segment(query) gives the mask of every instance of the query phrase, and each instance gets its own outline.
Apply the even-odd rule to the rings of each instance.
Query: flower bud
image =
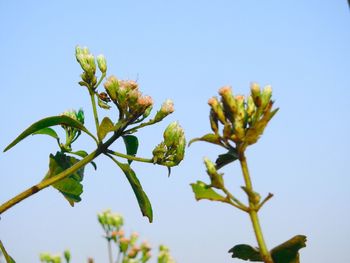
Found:
[[[133,232],[130,237],[130,244],[133,245],[135,244],[137,240],[139,235],[137,234],[139,233]]]
[[[124,237],[122,237],[121,239],[120,237],[119,244],[119,249],[120,247],[121,252],[126,252],[128,248],[130,241],[130,240]]]
[[[204,158],[204,162],[206,166],[207,170],[207,174],[208,174],[211,180],[211,186],[220,189],[222,189],[224,186],[223,176],[217,172],[216,168],[214,163],[209,160],[208,158]]]
[[[210,111],[210,123],[212,131],[216,134],[218,134],[218,120],[217,116],[213,110],[212,108]]]
[[[105,59],[104,55],[100,54],[102,55],[99,55],[97,56],[97,60],[98,66],[100,70],[102,73],[106,73],[107,69],[106,59]]]
[[[119,88],[119,83],[118,79],[114,76],[110,76],[104,84],[105,89],[112,101],[115,103],[117,102],[117,92]]]
[[[223,110],[221,105],[216,97],[213,97],[208,100],[208,103],[217,116],[218,120],[223,124],[226,122],[226,118]]]
[[[160,121],[170,114],[174,112],[174,104],[172,100],[168,99],[162,104],[162,105],[160,110],[158,111],[157,112],[154,118],[154,122],[158,122]]]
[[[270,101],[272,94],[272,87],[269,85],[268,85],[264,87],[261,97],[261,106],[262,110],[265,110],[266,107]]]
[[[253,82],[252,84],[251,82],[251,95],[256,106],[257,107],[259,108],[261,104],[261,92],[259,84]]]
[[[246,111],[249,118],[252,117],[252,116],[254,113],[256,109],[252,96],[250,95],[247,100],[247,109]]]
[[[226,117],[228,119],[232,121],[234,115],[236,114],[237,108],[236,102],[233,96],[232,89],[230,86],[223,86],[219,91],[220,96],[221,94],[221,99],[223,104]]]
[[[69,250],[65,250],[64,253],[64,257],[67,263],[70,262],[71,256],[70,251]]]

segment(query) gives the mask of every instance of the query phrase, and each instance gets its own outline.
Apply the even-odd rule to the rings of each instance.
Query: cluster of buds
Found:
[[[263,132],[267,124],[277,111],[278,109],[272,110],[273,102],[271,99],[272,93],[271,86],[267,86],[261,89],[259,85],[254,82],[251,86],[251,94],[246,98],[241,95],[234,96],[231,87],[227,86],[223,87],[218,91],[221,98],[220,102],[216,97],[209,99],[208,103],[211,108],[210,113],[210,122],[212,131],[218,136],[219,130],[219,123],[223,124],[222,141],[227,145],[229,141],[233,141],[237,147],[242,147],[243,151],[247,146],[255,143]]]
[[[106,234],[106,239],[108,240],[115,239],[119,234],[119,236],[123,236],[124,235],[120,228],[124,225],[124,220],[122,216],[118,214],[114,213],[113,214],[110,210],[106,210],[101,213],[98,214],[98,220],[100,224],[104,230]]]
[[[153,151],[153,162],[162,165],[169,167],[175,166],[179,164],[183,159],[186,145],[186,141],[184,131],[181,126],[177,122],[173,122],[166,128],[163,135],[164,141],[157,145]]]
[[[71,144],[80,136],[81,132],[80,130],[66,125],[62,125],[62,127],[66,132],[66,143],[64,144],[60,144],[60,148],[64,151],[71,151]],[[81,123],[82,124],[84,124],[84,113],[82,109],[78,109],[80,110],[78,112],[74,110],[69,110],[62,113],[61,116],[66,116],[72,119]]]
[[[47,263],[60,263],[62,262],[61,257],[59,254],[53,254],[55,255],[48,253],[41,253],[39,257],[40,257],[40,262]],[[64,253],[65,262],[68,263],[70,262],[71,256],[70,252],[69,250],[65,250]]]
[[[160,245],[159,249],[158,262],[159,263],[175,263],[175,261],[171,255],[170,254],[169,248],[163,245]]]
[[[153,105],[152,97],[147,96],[143,96],[139,90],[138,85],[135,81],[127,80],[129,81],[119,80],[114,76],[110,76],[104,84],[104,86],[110,100],[117,106],[120,113],[120,118],[124,118],[132,122],[137,120],[141,115],[144,120],[150,113]]]

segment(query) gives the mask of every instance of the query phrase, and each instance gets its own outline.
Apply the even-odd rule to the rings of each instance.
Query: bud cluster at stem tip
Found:
[[[234,95],[230,86],[224,86],[219,90],[220,100],[216,97],[209,99],[208,103],[211,108],[210,113],[210,123],[212,131],[217,135],[219,135],[219,124],[223,125],[223,129],[221,137],[222,141],[229,145],[229,140],[235,143],[237,147],[241,147],[243,149],[249,145],[255,143],[263,132],[267,124],[277,111],[278,109],[272,109],[273,103],[271,99],[272,93],[271,85],[265,86],[262,90],[257,83],[251,83],[251,94],[246,98],[241,95]]]
[[[164,141],[157,145],[153,151],[153,161],[158,164],[163,165],[170,167],[177,165],[183,160],[186,145],[186,141],[184,131],[178,122],[174,122],[168,125],[163,134]]]
[[[138,85],[135,81],[129,80],[119,80],[114,76],[110,76],[104,84],[105,89],[109,97],[118,108],[121,114],[121,118],[125,118],[131,121],[135,121],[141,116],[146,117],[145,115],[149,114],[151,109],[153,105],[153,99],[149,96],[143,96],[139,90]]]

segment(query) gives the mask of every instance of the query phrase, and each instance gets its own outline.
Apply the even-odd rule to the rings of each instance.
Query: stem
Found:
[[[120,137],[122,133],[125,128],[126,124],[122,123],[120,125],[120,129],[111,136],[111,138],[104,143],[99,145],[97,149],[75,164],[69,168],[58,174],[53,177],[47,179],[31,187],[2,204],[0,207],[0,214],[1,214],[13,206],[25,199],[47,187],[65,178],[90,162],[97,157],[102,153],[106,152],[106,151],[111,144]]]
[[[109,262],[112,263],[113,263],[112,249],[111,245],[111,241],[109,239],[108,242],[108,248]]]
[[[105,78],[106,74],[107,73],[102,73],[102,74],[98,82],[95,86],[94,89],[96,90],[103,80]]]
[[[253,227],[256,238],[256,239],[258,243],[260,254],[262,258],[265,263],[273,263],[273,260],[266,245],[263,235],[257,212],[257,208],[254,203],[249,200],[249,211],[248,211]],[[245,183],[245,186],[248,191],[253,192],[253,188],[251,180],[249,173],[247,162],[244,153],[241,153],[239,158],[243,175]]]
[[[96,132],[98,132],[99,127],[99,123],[97,111],[96,104],[95,95],[94,91],[93,91],[89,89],[89,92],[92,106],[93,110],[94,117],[96,129]]]
[[[109,150],[107,150],[107,153],[112,154],[116,156],[124,158],[129,160],[148,163],[153,163],[153,159],[150,159],[138,157],[125,154],[124,154],[117,152]]]
[[[0,242],[0,250],[3,254],[5,258],[6,262],[10,263],[12,262],[11,257],[10,257],[5,249],[5,247],[3,245],[1,239]]]

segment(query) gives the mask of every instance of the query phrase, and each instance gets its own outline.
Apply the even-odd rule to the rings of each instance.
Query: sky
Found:
[[[59,114],[68,109],[84,108],[87,127],[93,130],[94,124],[87,90],[77,84],[81,70],[74,57],[75,45],[87,46],[94,55],[104,54],[107,59],[108,75],[114,75],[121,79],[137,79],[143,93],[152,96],[156,109],[169,97],[175,102],[175,112],[158,125],[140,131],[138,135],[140,142],[139,156],[150,157],[153,147],[161,141],[164,128],[172,121],[179,121],[185,131],[187,140],[210,132],[208,98],[216,96],[219,88],[225,85],[231,85],[235,94],[248,94],[251,81],[272,86],[275,105],[281,109],[271,122],[259,142],[247,149],[248,163],[255,189],[263,195],[270,192],[275,195],[264,207],[259,215],[267,244],[271,248],[298,234],[308,236],[307,247],[301,250],[301,262],[350,262],[348,238],[350,234],[349,212],[350,194],[350,175],[348,171],[350,139],[349,109],[350,57],[350,13],[346,0],[320,1],[254,1],[250,0],[186,1],[78,1],[0,1],[1,93],[1,111],[0,148],[4,149],[20,132],[39,119]],[[121,171],[111,162],[102,156],[96,160],[98,168],[95,172],[91,166],[86,168],[82,201],[72,208],[55,189],[48,188],[25,200],[1,215],[0,226],[0,238],[9,252],[19,263],[39,262],[39,252],[60,252],[67,248],[71,250],[73,262],[86,262],[87,257],[93,257],[96,262],[107,262],[107,249],[95,214],[108,208],[124,216],[126,232],[136,231],[153,245],[155,254],[159,244],[166,244],[178,263],[242,262],[231,258],[227,252],[232,246],[242,243],[256,245],[252,227],[247,215],[225,204],[195,200],[189,184],[198,180],[208,182],[203,161],[204,156],[213,159],[224,150],[205,143],[197,143],[186,149],[185,159],[180,166],[174,168],[169,179],[165,167],[138,163],[133,166],[153,206],[154,220],[152,224],[142,216],[131,188]],[[43,179],[48,167],[48,155],[57,151],[56,141],[44,136],[31,136],[8,152],[0,154],[0,204]],[[243,183],[238,162],[224,168],[225,179],[232,192],[243,199],[244,195],[240,187]],[[94,142],[82,135],[75,148],[93,151]],[[101,115],[117,116],[115,111],[100,111]],[[115,149],[122,149],[122,142],[116,142]]]

